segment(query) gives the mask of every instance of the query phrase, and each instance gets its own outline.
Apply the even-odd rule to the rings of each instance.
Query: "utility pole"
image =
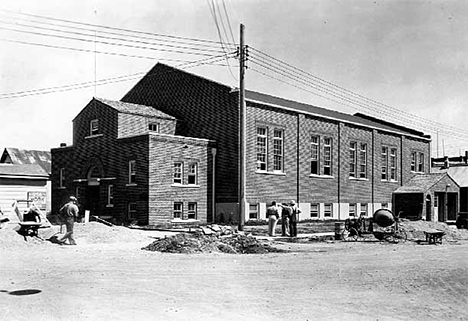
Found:
[[[239,59],[240,64],[239,73],[239,114],[240,129],[239,142],[240,146],[239,151],[239,198],[239,221],[238,230],[243,232],[244,227],[246,208],[245,190],[246,176],[246,116],[245,93],[244,81],[245,67],[245,63],[244,32],[244,25],[240,23],[240,36]]]

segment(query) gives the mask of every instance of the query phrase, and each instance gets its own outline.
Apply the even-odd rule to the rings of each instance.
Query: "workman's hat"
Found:
[[[71,196],[69,197],[70,201],[77,202],[77,198],[73,196]]]
[[[295,200],[291,200],[290,205],[295,205],[296,204]]]

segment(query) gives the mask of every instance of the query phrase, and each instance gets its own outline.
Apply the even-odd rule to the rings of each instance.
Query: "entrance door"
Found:
[[[443,222],[445,221],[446,201],[445,193],[438,193],[438,201],[439,199],[438,206],[438,221]]]
[[[447,221],[454,221],[456,220],[457,212],[457,194],[455,193],[449,193],[447,194],[448,198]]]
[[[426,200],[426,219],[427,221],[431,221],[432,219],[432,207],[431,196],[429,195],[427,195]]]
[[[86,190],[85,209],[90,211],[91,216],[92,215],[99,215],[99,211],[100,207],[99,205],[100,195],[100,186],[88,186],[87,185]]]

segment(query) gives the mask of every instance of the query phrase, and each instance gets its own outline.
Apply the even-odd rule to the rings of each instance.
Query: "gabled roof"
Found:
[[[47,173],[51,173],[51,151],[29,150],[14,148],[5,148],[0,160],[0,163],[23,164],[36,164],[40,166]]]
[[[128,103],[120,101],[116,101],[107,99],[94,97],[94,99],[116,110],[121,113],[131,114],[136,115],[151,117],[155,117],[165,119],[176,120],[176,118],[160,111],[152,107],[138,104]]]
[[[460,187],[468,187],[468,166],[452,166],[454,167],[444,168],[432,168],[431,170],[435,173],[448,173],[453,179]]]
[[[0,177],[16,177],[20,178],[23,177],[40,178],[47,179],[49,176],[47,172],[38,164],[0,164]]]
[[[428,173],[424,174],[418,174],[409,180],[405,185],[398,188],[394,193],[424,193],[431,189],[435,185],[446,176],[450,176],[445,173]]]

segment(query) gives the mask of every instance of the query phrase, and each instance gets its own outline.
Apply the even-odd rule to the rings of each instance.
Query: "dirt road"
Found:
[[[290,253],[273,253],[265,255],[201,254],[186,255],[141,251],[141,247],[152,242],[147,238],[124,243],[82,244],[76,247],[54,245],[24,247],[20,249],[4,248],[0,250],[0,268],[2,275],[0,282],[0,320],[315,320],[468,320],[468,242],[437,245],[420,245],[410,242],[404,244],[346,243],[278,244],[285,249],[291,249]]]

